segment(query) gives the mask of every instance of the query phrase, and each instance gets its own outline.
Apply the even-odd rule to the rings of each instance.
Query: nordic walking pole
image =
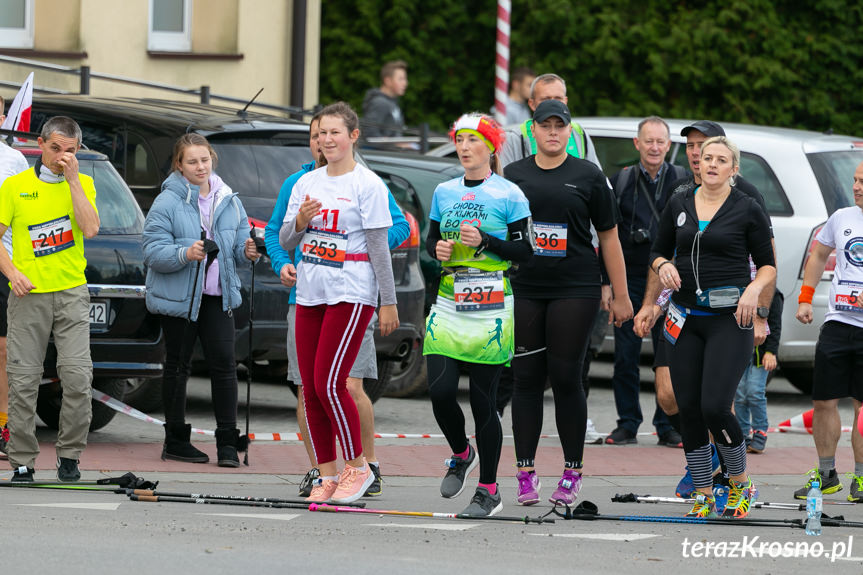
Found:
[[[169,502],[199,504],[227,505],[253,507],[282,508],[308,510],[310,506],[306,503],[281,503],[254,501],[242,501],[219,499],[196,498],[184,497],[162,496],[153,496],[129,494],[129,499],[133,501],[148,502]]]
[[[20,489],[24,488],[33,489],[65,490],[70,491],[88,491],[103,492],[115,494],[125,494],[128,490],[124,488],[105,486],[98,486],[90,484],[81,485],[73,483],[61,484],[63,483],[49,484],[18,482],[13,483],[5,482],[0,484],[0,488],[9,488]]]
[[[310,511],[316,511],[336,513],[344,512],[361,513],[379,515],[414,516],[415,517],[428,517],[446,519],[483,520],[491,520],[522,523],[526,524],[533,523],[541,524],[546,523],[554,523],[556,520],[543,517],[537,517],[533,518],[527,516],[521,517],[499,516],[475,516],[463,514],[434,512],[412,511],[381,510],[377,509],[361,509],[349,507],[313,503],[308,506]]]
[[[664,497],[645,495],[637,495],[633,493],[627,494],[617,494],[611,498],[611,502],[628,503],[668,503],[691,504],[696,500],[692,498]],[[756,508],[786,510],[795,510],[802,511],[807,509],[805,503],[763,502],[757,500],[751,507]],[[845,501],[824,501],[824,504],[839,505],[856,505],[856,503]]]
[[[254,298],[255,282],[255,275],[257,259],[251,261],[251,279],[249,311],[249,315],[247,373],[247,381],[245,435],[248,442],[250,423],[250,394],[252,373],[253,335]],[[255,243],[256,251],[261,252],[261,246],[255,232],[255,226],[253,223],[250,230],[250,236]],[[245,449],[243,463],[248,467],[248,459],[249,445],[247,444]]]
[[[55,481],[11,482],[7,479],[0,479],[0,487],[12,486],[31,487],[47,487],[51,486],[70,487],[74,486],[83,488],[85,486],[116,486],[120,488],[153,489],[158,485],[158,481],[154,482],[147,481],[142,478],[135,476],[132,472],[128,472],[121,476],[109,478],[103,478],[96,480],[83,480],[72,483]]]
[[[695,500],[691,498],[663,497],[644,495],[637,495],[633,493],[627,494],[617,494],[611,498],[611,502],[624,503],[663,503],[686,504],[692,504]],[[753,508],[802,511],[806,509],[806,505],[801,503],[763,502],[757,501],[753,504]],[[844,505],[856,505],[855,503],[843,501],[824,501],[825,504]]]
[[[806,528],[803,519],[760,519],[738,518],[710,518],[675,516],[621,515],[604,515],[599,513],[596,505],[588,501],[584,501],[574,510],[566,509],[565,513],[553,508],[552,512],[565,519],[572,519],[590,521],[599,520],[625,522],[639,522],[717,525],[742,526],[777,527]],[[827,525],[824,518],[821,525]],[[831,521],[837,521],[834,519],[827,519]],[[858,524],[863,528],[863,523]]]
[[[198,499],[228,500],[233,501],[248,501],[266,503],[289,503],[302,504],[307,507],[310,502],[300,499],[291,499],[260,497],[253,497],[226,495],[184,493],[165,492],[155,490],[139,489],[128,490],[128,493],[140,496],[175,497]],[[363,502],[348,503],[343,505],[354,507],[363,508],[367,504]]]

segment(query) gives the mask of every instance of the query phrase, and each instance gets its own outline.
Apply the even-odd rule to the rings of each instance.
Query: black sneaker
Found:
[[[616,445],[634,444],[637,443],[637,438],[635,434],[622,427],[617,427],[605,440],[605,444]]]
[[[461,515],[480,517],[486,517],[495,515],[503,509],[502,500],[499,489],[496,491],[495,495],[491,495],[485,487],[477,487],[476,491],[469,505],[463,510]]]
[[[445,460],[448,469],[446,474],[442,481],[440,489],[441,495],[446,498],[453,498],[458,496],[463,491],[465,484],[465,479],[478,464],[478,460],[475,449],[469,445],[469,454],[467,460],[454,456],[449,459]]]
[[[364,494],[364,497],[377,497],[382,495],[382,479],[379,466],[369,463],[370,469],[374,476],[373,481]]]
[[[76,482],[80,480],[81,476],[78,466],[79,460],[73,459],[58,457],[57,464],[58,468],[57,473],[57,477],[60,482]]]
[[[843,487],[840,481],[837,473],[835,469],[830,470],[826,477],[822,478],[821,471],[816,468],[810,471],[809,481],[802,487],[794,492],[795,499],[806,500],[813,481],[817,480],[820,484],[820,489],[824,495],[835,493],[842,490]]]
[[[318,468],[311,468],[301,481],[299,485],[299,496],[305,498],[310,496],[314,483],[320,476]]]
[[[34,480],[34,469],[28,467],[22,466],[14,470],[11,482],[32,483]]]
[[[674,429],[671,429],[663,434],[659,435],[658,440],[658,445],[676,448],[682,448],[683,446],[682,436]]]

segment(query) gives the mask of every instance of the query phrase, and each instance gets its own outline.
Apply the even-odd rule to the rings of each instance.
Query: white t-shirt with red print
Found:
[[[351,172],[335,177],[328,176],[326,167],[319,168],[302,176],[293,188],[284,221],[289,222],[295,219],[306,196],[321,202],[320,212],[311,221],[300,243],[303,258],[298,267],[297,303],[304,306],[331,305],[344,302],[378,306],[378,283],[370,262],[361,260],[368,253],[364,229],[389,228],[392,224],[389,208],[387,187],[375,173],[358,163]]]

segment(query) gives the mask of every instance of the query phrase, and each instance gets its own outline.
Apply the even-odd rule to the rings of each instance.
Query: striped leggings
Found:
[[[358,411],[347,389],[346,379],[359,351],[366,328],[374,312],[374,307],[357,303],[341,303],[333,305],[303,306],[297,304],[295,328],[299,369],[303,383],[305,415],[316,460],[321,464],[336,460],[335,439],[339,438],[344,459],[348,461],[360,456],[363,452]]]

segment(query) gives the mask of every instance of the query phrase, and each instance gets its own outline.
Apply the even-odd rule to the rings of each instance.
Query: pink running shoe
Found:
[[[338,487],[332,495],[331,501],[335,503],[350,503],[362,497],[371,484],[374,480],[374,476],[367,462],[363,458],[364,470],[346,464],[342,472],[339,477]]]
[[[525,471],[519,471],[516,476],[518,483],[518,495],[517,500],[519,504],[524,506],[533,505],[540,501],[539,492],[541,486],[538,474]]]
[[[338,486],[338,482],[331,480],[318,478],[313,481],[312,488],[310,496],[305,499],[307,501],[321,503],[329,501],[336,490]]]
[[[575,502],[582,483],[582,474],[574,469],[565,469],[557,488],[548,500],[552,503],[571,507]]]

